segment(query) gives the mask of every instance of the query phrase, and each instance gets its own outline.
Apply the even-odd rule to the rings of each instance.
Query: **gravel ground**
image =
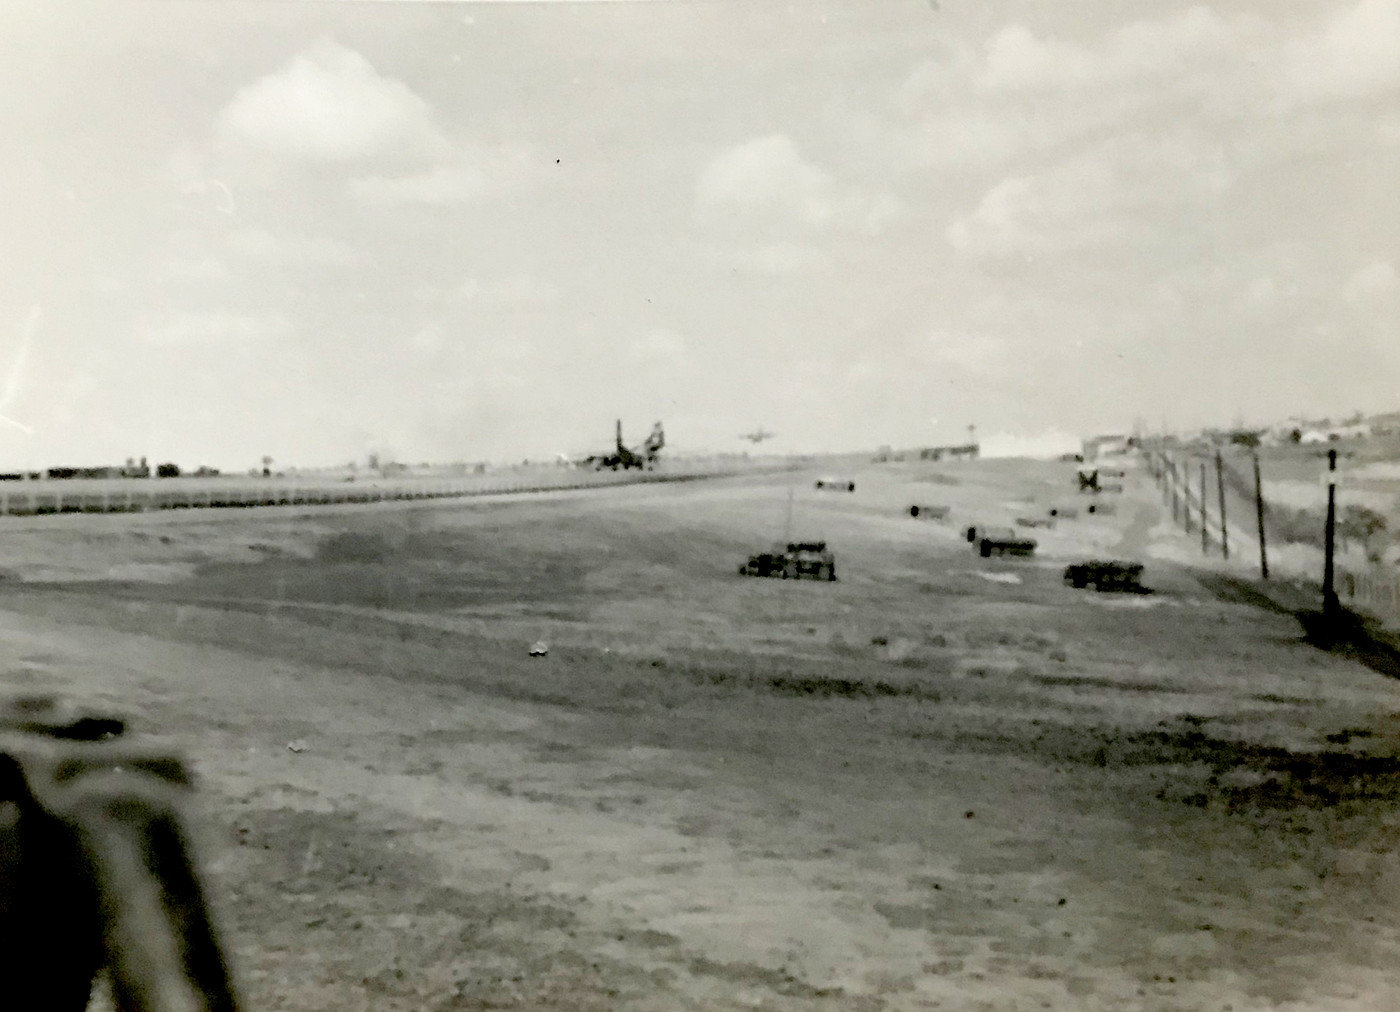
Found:
[[[1291,618],[1218,598],[1176,550],[1149,479],[1133,479],[1113,514],[1060,519],[1033,558],[979,559],[962,531],[1075,505],[1073,465],[987,461],[855,468],[856,493],[817,492],[806,475],[296,514],[250,510],[182,517],[44,517],[6,527],[0,599],[0,669],[6,689],[58,689],[129,715],[137,729],[188,756],[199,778],[193,828],[237,978],[250,1009],[1166,1009],[1389,1009],[1400,1001],[1397,941],[1400,710],[1393,681],[1303,645]],[[742,579],[735,568],[788,529],[794,538],[825,537],[837,554],[840,583]],[[1152,595],[1098,595],[1062,585],[1066,562],[1103,554],[1147,560]],[[949,505],[947,523],[911,519],[910,503]]]

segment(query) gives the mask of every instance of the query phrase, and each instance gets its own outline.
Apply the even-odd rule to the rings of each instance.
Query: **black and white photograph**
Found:
[[[0,20],[0,1009],[18,1012],[1376,1012],[1400,1007],[1400,0],[3,0]]]

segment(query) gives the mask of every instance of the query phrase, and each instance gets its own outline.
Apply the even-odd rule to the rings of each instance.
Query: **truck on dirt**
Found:
[[[855,492],[855,485],[854,480],[825,476],[815,480],[815,488],[820,490]]]
[[[1001,555],[1007,554],[1025,556],[1032,555],[1038,543],[1032,538],[1024,537],[1011,528],[987,527],[970,527],[968,531],[968,540],[974,544],[983,558],[987,558],[994,554]]]
[[[769,551],[750,556],[747,562],[739,567],[739,575],[794,579],[809,578],[834,582],[836,578],[834,555],[827,547],[825,541],[789,543],[785,546],[776,546]]]
[[[1100,592],[1116,592],[1145,593],[1145,588],[1140,584],[1143,564],[1114,560],[1092,560],[1067,566],[1064,575],[1064,583],[1077,589],[1091,588]]]
[[[910,506],[908,512],[911,517],[940,521],[946,520],[950,512],[950,507],[943,505],[914,504]]]

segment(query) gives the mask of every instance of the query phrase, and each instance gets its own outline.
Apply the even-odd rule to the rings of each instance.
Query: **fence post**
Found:
[[[1189,534],[1193,532],[1189,482],[1190,474],[1189,461],[1185,461],[1182,466],[1183,501],[1182,508],[1185,532]]]
[[[1261,578],[1267,580],[1269,577],[1264,516],[1264,500],[1262,494],[1262,486],[1259,456],[1257,449],[1252,452],[1254,479],[1255,479],[1257,526],[1260,556]]]
[[[1179,521],[1178,482],[1175,458],[1171,458],[1168,463],[1168,490],[1170,499],[1173,525]]]
[[[1202,550],[1203,554],[1208,554],[1208,534],[1207,511],[1206,482],[1206,461],[1203,457],[1200,462],[1200,483],[1199,487],[1200,503],[1200,517]]]
[[[1223,462],[1220,449],[1217,447],[1215,455],[1215,463],[1218,489],[1221,536],[1222,558],[1229,560],[1229,551],[1226,506],[1226,496],[1223,481]]]
[[[1323,613],[1330,618],[1335,618],[1338,610],[1338,602],[1334,586],[1335,509],[1335,477],[1337,450],[1328,450],[1328,499],[1325,535],[1325,552],[1323,594]]]

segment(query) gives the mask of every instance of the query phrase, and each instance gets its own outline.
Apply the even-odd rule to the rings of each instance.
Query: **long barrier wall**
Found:
[[[635,484],[686,481],[754,474],[781,468],[710,467],[684,471],[604,472],[568,470],[489,474],[450,478],[413,477],[351,481],[322,478],[191,478],[94,480],[72,479],[0,483],[0,515],[32,516],[41,514],[135,512],[181,509],[322,505],[439,499],[513,493],[541,492]]]

